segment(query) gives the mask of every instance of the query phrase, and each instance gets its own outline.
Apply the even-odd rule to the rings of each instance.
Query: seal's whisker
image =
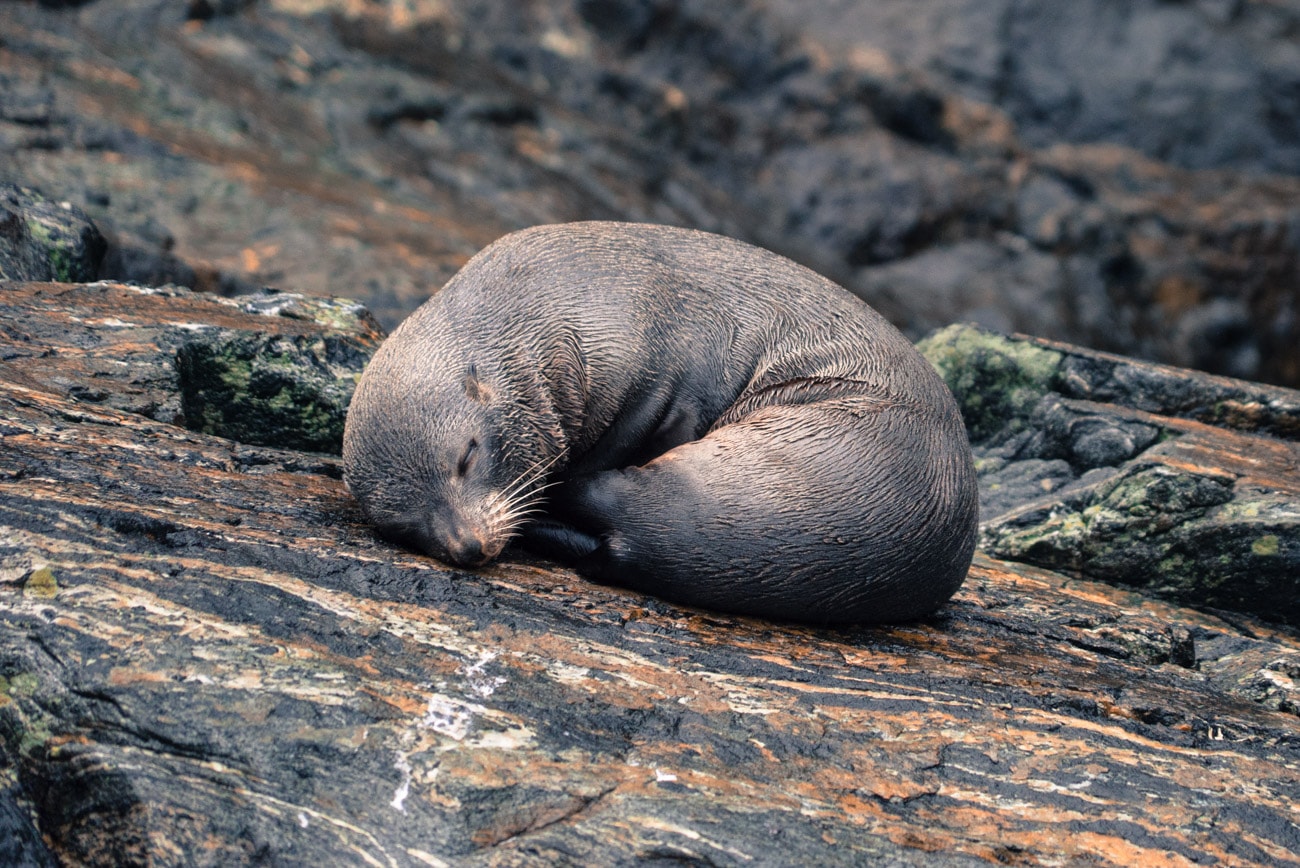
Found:
[[[553,486],[555,482],[534,489],[530,491],[526,486],[518,486],[492,495],[485,505],[485,512],[489,514],[500,514],[507,513],[518,508],[524,504],[540,501],[540,491]]]
[[[501,516],[500,521],[503,525],[508,524],[519,524],[536,515],[543,514],[544,510],[539,507],[532,507],[521,509]]]
[[[563,451],[548,458],[537,461],[503,489],[490,495],[484,505],[484,518],[493,535],[509,538],[532,516],[543,512],[541,492],[558,484],[560,480],[541,482],[549,470],[565,456]]]
[[[488,516],[488,524],[493,535],[502,537],[507,540],[516,535],[518,531],[532,516],[545,511],[534,501],[522,503],[520,508]]]
[[[499,508],[509,509],[522,502],[557,484],[558,480],[543,484],[539,486],[534,484],[544,477],[546,472],[564,456],[561,452],[550,458],[536,462],[533,466],[527,469],[501,491],[493,494],[489,499],[487,506],[490,513]]]
[[[543,511],[541,498],[530,498],[509,503],[494,511],[491,515],[499,521],[508,521],[519,515],[535,514]]]

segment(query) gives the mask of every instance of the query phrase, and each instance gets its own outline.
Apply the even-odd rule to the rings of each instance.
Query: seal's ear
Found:
[[[488,403],[492,396],[492,390],[487,384],[478,378],[476,365],[471,362],[468,366],[463,382],[464,391],[470,400],[483,404]]]

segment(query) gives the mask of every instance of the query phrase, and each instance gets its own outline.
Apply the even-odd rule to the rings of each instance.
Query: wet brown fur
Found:
[[[963,581],[973,553],[977,513],[974,468],[960,415],[944,383],[906,339],[866,304],[826,279],[768,251],[709,233],[640,224],[578,223],[524,229],[490,245],[391,335],[366,370],[349,411],[344,452],[346,481],[380,531],[449,562],[472,566],[489,561],[516,535],[598,581],[620,584],[692,605],[777,619],[829,623],[914,618],[943,604]]]

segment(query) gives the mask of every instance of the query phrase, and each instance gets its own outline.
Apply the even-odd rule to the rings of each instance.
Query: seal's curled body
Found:
[[[905,338],[865,303],[828,280],[776,254],[713,234],[653,225],[578,223],[533,228],[506,236],[477,255],[436,295],[396,329],[365,370],[349,411],[344,442],[345,481],[381,533],[447,562],[474,567],[492,560],[515,533],[590,577],[691,605],[776,619],[826,623],[898,620],[926,614],[948,599],[966,575],[975,543],[977,504],[972,456],[955,402],[940,378]]]

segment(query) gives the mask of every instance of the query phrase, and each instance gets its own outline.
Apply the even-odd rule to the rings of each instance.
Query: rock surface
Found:
[[[0,284],[0,662],[0,822],[9,850],[33,864],[303,863],[381,865],[643,864],[935,864],[1294,864],[1300,861],[1294,807],[1300,795],[1300,640],[1247,614],[1198,612],[1100,583],[980,555],[964,588],[937,615],[920,623],[862,630],[820,630],[711,615],[600,585],[517,554],[470,574],[380,543],[364,525],[331,456],[242,444],[175,426],[148,407],[179,406],[179,385],[158,366],[176,357],[175,323],[291,335],[326,327],[187,293],[101,285]],[[965,358],[969,370],[1001,369],[1028,440],[1072,444],[1081,455],[1117,457],[1129,447],[1078,445],[1114,428],[1140,450],[1118,465],[1172,466],[1150,452],[1200,436],[1239,437],[1240,455],[1194,459],[1241,498],[1247,458],[1266,462],[1290,442],[1241,430],[1286,426],[1296,395],[1039,342],[947,331],[929,344],[933,358]],[[1065,425],[1038,408],[1084,383],[1101,426]],[[1183,419],[1234,398],[1261,413],[1237,429]],[[1143,427],[1176,427],[1180,434],[1142,451]],[[1155,396],[1142,412],[1105,402],[1119,393]],[[94,315],[98,308],[133,312],[134,326]],[[362,344],[373,337],[361,321],[350,330]],[[994,357],[1032,359],[1020,372]]]
[[[8,380],[35,389],[65,391],[74,398],[249,443],[340,453],[344,413],[360,373],[383,335],[368,313],[356,303],[275,292],[240,296],[232,300],[202,297],[182,288],[139,288],[103,283],[85,285],[8,283],[0,297],[0,318],[11,325],[0,337]],[[61,346],[76,346],[72,359],[59,352]]]
[[[981,483],[982,549],[988,554],[1156,592],[1187,602],[1250,612],[1300,625],[1300,401],[1300,392],[1208,376],[1026,337],[1009,338],[967,326],[952,326],[926,339],[920,346],[958,394],[975,449]]]
[[[456,0],[273,0],[159,5],[151,0],[98,0],[82,4],[0,3],[0,174],[90,213],[109,240],[99,277],[234,291],[268,284],[361,300],[390,328],[489,240],[527,224],[586,218],[653,220],[723,231],[793,255],[856,290],[915,337],[954,321],[968,320],[1234,376],[1300,387],[1300,41],[1295,2],[1076,2],[1065,13],[1049,2],[836,2],[676,0]]]
[[[999,0],[946,0],[896,3],[832,2],[809,6],[788,0],[773,5],[792,25],[833,44],[872,49],[908,67],[925,70],[944,88],[1006,111],[1028,145],[1046,146],[1058,141],[1118,143],[1187,168],[1230,167],[1295,175],[1300,166],[1300,116],[1297,112],[1300,55],[1295,38],[1300,12],[1297,4],[1204,0],[1180,3],[1140,0],[1118,6],[1097,0],[1060,5]]]

